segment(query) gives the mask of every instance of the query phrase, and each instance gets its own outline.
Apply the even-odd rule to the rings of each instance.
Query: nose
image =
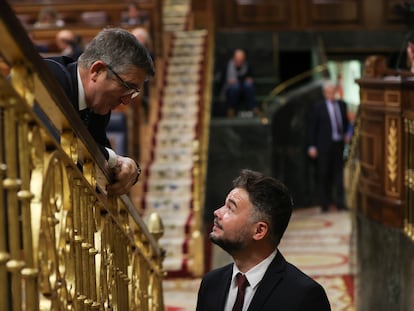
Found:
[[[217,219],[218,215],[218,210],[220,209],[216,209],[213,213],[213,214]]]
[[[219,208],[214,211],[213,214],[216,218],[220,218],[221,214],[221,212],[224,206],[223,206]]]

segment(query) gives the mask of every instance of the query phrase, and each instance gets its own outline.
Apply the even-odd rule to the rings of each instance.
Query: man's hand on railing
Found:
[[[133,186],[138,180],[141,170],[139,166],[133,159],[126,157],[120,156],[118,155],[116,159],[116,164],[110,167],[113,173],[113,183],[107,187],[108,194],[113,195],[118,195],[127,194]]]

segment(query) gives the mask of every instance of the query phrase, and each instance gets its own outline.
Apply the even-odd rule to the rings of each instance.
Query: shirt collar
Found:
[[[277,249],[275,249],[268,257],[255,266],[245,273],[247,279],[252,289],[256,288],[262,279],[268,267],[275,257],[277,253]],[[233,271],[232,280],[234,280],[237,273],[241,272],[235,264],[233,264]]]
[[[84,90],[81,78],[80,76],[79,65],[77,67],[77,77],[78,95],[78,107],[79,111],[83,110],[87,108],[85,96]]]

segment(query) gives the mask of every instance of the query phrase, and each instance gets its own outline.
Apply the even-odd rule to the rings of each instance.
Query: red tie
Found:
[[[248,285],[249,287],[249,283],[245,275],[240,273],[239,272],[236,276],[236,278],[238,289],[236,300],[234,305],[232,311],[242,311],[244,300],[245,294],[245,290]]]

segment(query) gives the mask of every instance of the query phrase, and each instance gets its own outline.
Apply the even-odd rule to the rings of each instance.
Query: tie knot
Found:
[[[248,285],[249,287],[249,283],[245,275],[239,272],[236,276],[237,284],[238,288],[244,290]]]

